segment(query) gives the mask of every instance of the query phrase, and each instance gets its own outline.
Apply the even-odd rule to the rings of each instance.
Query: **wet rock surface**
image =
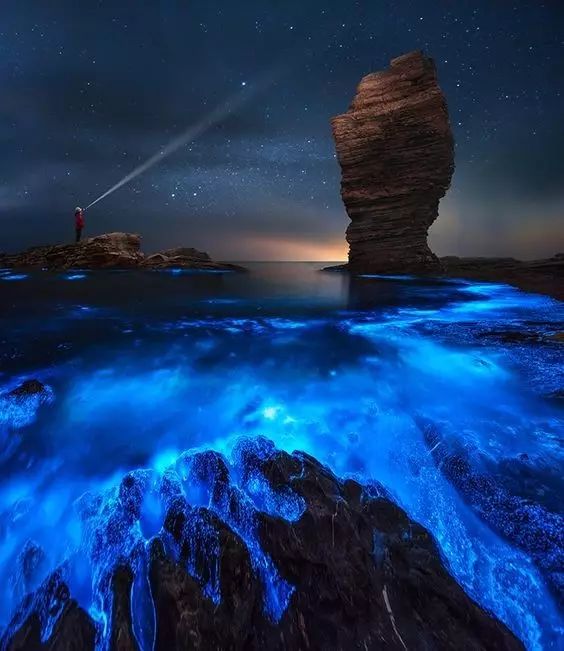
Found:
[[[0,391],[0,439],[5,432],[13,433],[32,422],[37,412],[41,406],[48,404],[53,401],[53,392],[51,388],[36,379],[29,379],[22,382],[13,389]],[[10,448],[9,444],[3,449],[4,454],[9,454]],[[11,438],[12,443],[16,442]]]
[[[79,651],[95,648],[96,628],[91,618],[70,596],[68,587],[61,577],[60,572],[54,572],[35,593],[25,597],[19,611],[10,625],[8,634],[3,637],[0,646],[4,651]]]
[[[158,269],[178,268],[182,269],[239,271],[243,269],[237,266],[213,261],[208,254],[192,248],[177,248],[146,256],[141,250],[141,235],[116,232],[101,235],[85,239],[78,243],[49,246],[34,247],[17,254],[0,254],[0,267],[22,269],[30,268],[52,270],[83,269],[133,269],[137,268]]]
[[[104,597],[111,605],[106,639],[110,648],[135,651],[139,648],[167,649],[356,649],[517,649],[523,647],[508,629],[472,601],[446,571],[432,536],[389,500],[378,484],[363,486],[352,480],[341,481],[309,455],[280,453],[265,439],[253,439],[235,449],[239,470],[235,478],[231,465],[218,453],[186,453],[161,477],[158,492],[166,508],[160,529],[140,554],[137,544],[111,560],[102,583],[109,586]],[[48,577],[36,592],[26,596],[3,638],[2,648],[11,650],[92,649],[102,638],[101,627],[77,605],[64,580],[64,568]],[[99,540],[103,549],[126,537],[139,525],[149,484],[148,474],[129,473],[120,484],[112,513]],[[147,580],[152,605],[150,609],[131,608],[132,587],[141,575]],[[92,514],[101,507],[94,498],[84,509]]]
[[[558,509],[561,499],[560,468],[543,467],[542,460],[531,460],[527,454],[522,454],[513,459],[501,460],[499,473],[486,473],[474,468],[465,451],[454,449],[437,426],[429,422],[421,421],[419,425],[437,466],[481,518],[518,548],[529,554],[543,574],[560,608],[564,610],[564,518]],[[538,490],[546,494],[544,502],[555,507],[553,511],[534,500]]]
[[[47,389],[43,383],[38,380],[34,379],[30,379],[23,382],[17,387],[9,392],[9,396],[10,396],[16,399],[29,397],[30,396],[39,395],[45,393]]]
[[[427,231],[437,217],[439,201],[449,188],[454,168],[454,143],[449,123],[446,101],[438,85],[434,62],[418,50],[393,59],[387,70],[366,76],[359,84],[356,95],[348,112],[333,119],[332,126],[342,173],[341,194],[351,222],[347,230],[350,270],[366,272],[425,271],[441,269],[440,262],[427,245]]]

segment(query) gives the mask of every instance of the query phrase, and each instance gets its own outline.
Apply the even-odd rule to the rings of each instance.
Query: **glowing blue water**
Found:
[[[304,505],[293,494],[273,494],[260,474],[243,471],[239,438],[265,436],[282,449],[308,451],[340,474],[381,481],[410,515],[433,531],[453,574],[473,597],[507,623],[532,648],[557,648],[563,623],[538,566],[526,554],[499,537],[463,500],[436,466],[417,423],[423,418],[437,424],[452,449],[463,451],[475,469],[551,511],[561,513],[563,409],[556,392],[563,388],[562,344],[553,336],[564,329],[564,306],[548,298],[523,293],[503,285],[371,276],[351,282],[337,274],[319,274],[313,265],[261,265],[248,275],[128,273],[30,274],[0,287],[0,368],[0,622],[7,624],[19,600],[62,564],[72,593],[105,629],[111,608],[107,577],[119,556],[135,559],[134,631],[144,650],[150,648],[154,633],[145,561],[148,541],[160,532],[172,485],[194,506],[207,506],[241,536],[251,553],[252,562],[266,588],[265,610],[275,622],[293,593],[258,543],[254,522],[256,510],[276,513],[290,520],[298,518]],[[203,474],[193,475],[194,448],[222,452],[241,508],[235,518],[220,498],[212,497]],[[14,401],[6,394],[26,378],[37,378],[50,387],[46,396]],[[200,577],[206,595],[215,602],[222,599],[216,575]],[[213,530],[204,541],[213,568]],[[33,559],[33,571],[23,572],[23,557]],[[206,533],[195,512],[189,525]],[[514,464],[527,457],[527,476]],[[196,577],[199,569],[189,558],[187,569]]]

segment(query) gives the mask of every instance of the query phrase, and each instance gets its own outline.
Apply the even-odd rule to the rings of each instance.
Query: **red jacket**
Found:
[[[78,212],[76,213],[75,214],[75,223],[76,229],[80,229],[84,228],[84,219],[83,214],[82,212]]]

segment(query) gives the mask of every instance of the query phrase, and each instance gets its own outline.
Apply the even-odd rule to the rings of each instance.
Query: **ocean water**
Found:
[[[78,601],[100,623],[99,648],[105,647],[110,605],[105,581],[118,557],[130,557],[135,569],[133,628],[143,650],[151,649],[154,630],[146,571],[146,543],[160,532],[167,499],[162,485],[172,476],[193,504],[209,505],[209,497],[198,485],[193,451],[215,450],[225,455],[235,478],[240,477],[241,450],[266,436],[279,449],[311,453],[339,475],[380,481],[409,515],[433,532],[450,571],[476,601],[503,620],[531,649],[561,648],[564,625],[540,562],[499,532],[519,528],[522,513],[503,514],[508,523],[486,517],[453,487],[437,465],[420,423],[429,423],[440,432],[444,446],[467,459],[473,471],[492,480],[507,495],[520,497],[542,514],[563,515],[564,408],[562,398],[564,303],[499,284],[378,276],[352,278],[336,273],[320,273],[320,263],[253,263],[249,273],[121,272],[18,273],[0,270],[0,624],[6,628],[22,598],[58,567]],[[264,611],[275,621],[282,616],[292,592],[260,547],[254,527],[254,513],[266,509],[296,520],[304,509],[297,495],[271,493],[258,476],[240,480],[245,520],[233,521],[219,506],[215,509],[243,538],[268,591]],[[123,523],[123,476],[134,477],[142,493],[141,516],[134,522]],[[26,379],[38,379],[48,388],[42,395],[16,400],[7,394]],[[562,532],[549,531],[551,543],[543,552],[547,558],[562,558]],[[213,557],[213,535],[194,523],[194,536],[204,536]],[[210,600],[221,600],[220,587],[212,581],[205,589]],[[42,620],[44,640],[56,622],[56,612]],[[109,530],[119,520],[118,540]]]

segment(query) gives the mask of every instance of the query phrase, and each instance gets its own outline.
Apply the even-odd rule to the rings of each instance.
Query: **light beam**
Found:
[[[87,210],[155,165],[168,157],[182,147],[193,141],[227,118],[272,84],[278,75],[272,72],[268,75],[264,75],[251,86],[245,85],[244,89],[233,95],[217,106],[208,114],[172,140],[166,145],[89,204],[84,210]]]

